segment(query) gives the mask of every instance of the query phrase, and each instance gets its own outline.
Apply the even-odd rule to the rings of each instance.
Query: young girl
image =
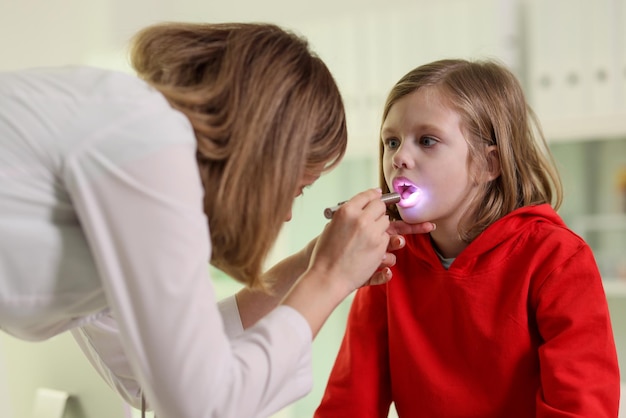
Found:
[[[397,262],[390,283],[360,289],[353,302],[344,338],[316,417],[386,417],[392,401],[400,417],[617,417],[619,399],[619,372],[613,334],[601,278],[589,245],[567,228],[556,212],[562,197],[560,181],[534,116],[514,75],[500,64],[489,61],[440,60],[417,68],[405,75],[390,92],[384,110],[381,132],[381,163],[383,191],[395,190],[404,197],[392,213],[410,224],[430,220],[438,226],[430,234],[406,235],[406,247],[396,252]]]

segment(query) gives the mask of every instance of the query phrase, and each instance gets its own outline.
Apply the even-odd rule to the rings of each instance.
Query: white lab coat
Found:
[[[0,74],[0,328],[19,338],[38,341],[70,329],[89,359],[112,387],[136,407],[142,389],[160,418],[233,417],[266,417],[307,393],[311,387],[311,331],[304,318],[290,307],[280,306],[251,329],[243,333],[233,297],[223,302],[219,311],[208,269],[211,248],[207,220],[202,209],[203,192],[195,160],[195,140],[188,119],[170,107],[163,96],[132,75],[90,68],[34,69]]]

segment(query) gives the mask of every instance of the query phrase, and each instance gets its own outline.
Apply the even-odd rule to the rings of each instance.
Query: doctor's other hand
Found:
[[[390,236],[388,247],[382,262],[379,267],[364,285],[377,285],[387,283],[392,277],[392,272],[390,268],[396,263],[396,256],[393,252],[405,247],[406,241],[403,235],[413,234],[428,233],[432,231],[436,228],[435,224],[430,222],[426,222],[415,224],[409,224],[403,221],[392,221],[388,227],[387,232]]]

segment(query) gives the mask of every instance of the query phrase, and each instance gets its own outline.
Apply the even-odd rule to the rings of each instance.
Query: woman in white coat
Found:
[[[388,281],[394,256],[386,251],[403,244],[392,232],[378,189],[359,193],[339,210],[316,241],[265,274],[261,267],[284,222],[290,219],[293,199],[343,158],[347,139],[344,110],[338,89],[326,66],[311,52],[304,40],[271,24],[161,24],[142,30],[133,41],[131,59],[138,76],[85,67],[35,69],[0,74],[0,329],[21,339],[37,341],[70,330],[101,375],[135,407],[143,394],[159,418],[230,417],[266,417],[307,393],[311,386],[311,342],[330,313],[351,291],[367,283]],[[247,286],[243,291],[217,305],[208,269],[208,261]]]

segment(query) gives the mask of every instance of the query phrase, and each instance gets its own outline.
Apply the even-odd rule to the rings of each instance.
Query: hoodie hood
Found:
[[[565,223],[549,204],[522,207],[504,216],[492,224],[474,239],[458,256],[449,269],[471,269],[485,257],[489,258],[489,265],[496,265],[506,260],[509,254],[520,241],[527,239],[534,234],[543,235],[552,230],[567,230]],[[428,234],[405,235],[408,250],[415,256],[421,253],[419,258],[426,259],[432,268],[440,268],[440,262],[433,248]],[[430,247],[428,257],[424,257],[424,246]]]
[[[549,204],[542,204],[540,205],[522,207],[504,216],[492,224],[474,239],[470,246],[475,245],[475,251],[483,252],[491,249],[499,245],[507,240],[518,236],[525,231],[529,230],[534,223],[546,223],[558,227],[566,228],[565,223]]]

